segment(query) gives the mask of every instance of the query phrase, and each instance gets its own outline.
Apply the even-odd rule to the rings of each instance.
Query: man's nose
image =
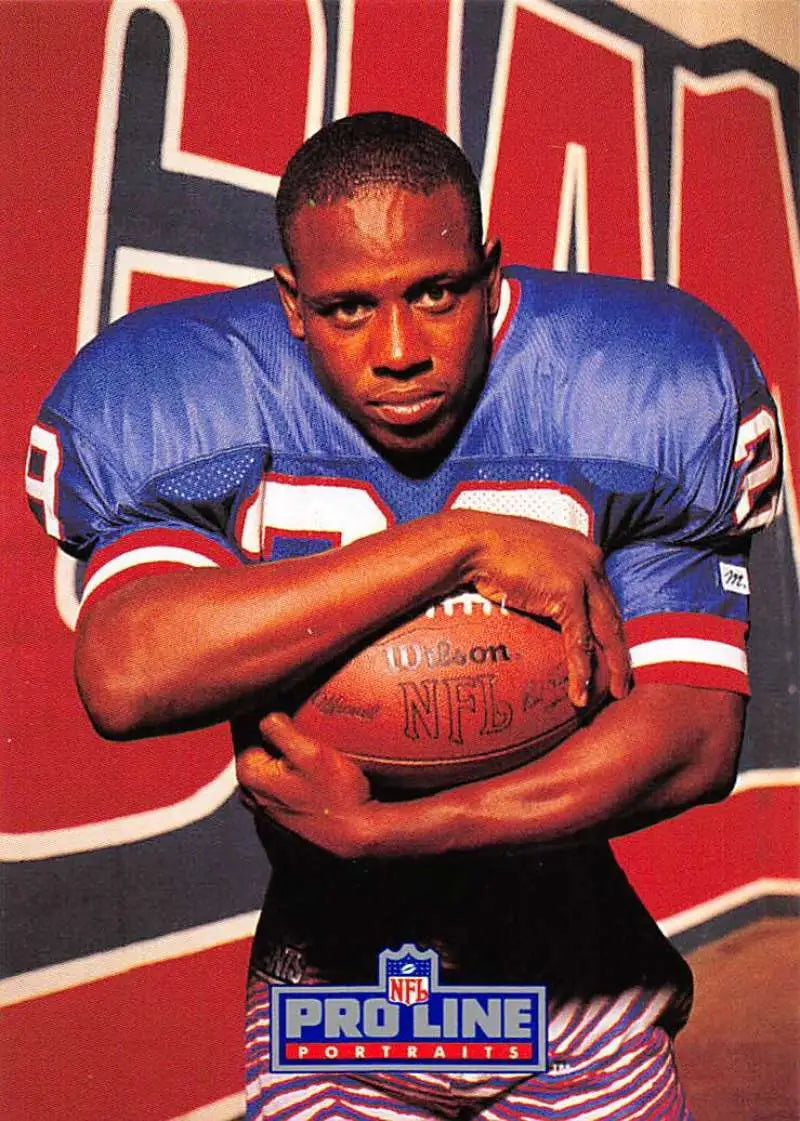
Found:
[[[388,304],[379,314],[375,326],[372,366],[375,372],[394,376],[411,373],[429,361],[429,355],[425,340],[416,321],[412,308],[403,302]]]

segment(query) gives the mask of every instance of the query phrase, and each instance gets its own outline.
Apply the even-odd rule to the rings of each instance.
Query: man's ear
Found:
[[[489,311],[492,317],[497,313],[500,303],[501,280],[502,276],[500,267],[501,249],[500,239],[491,238],[484,244],[484,251],[486,266],[488,303]]]
[[[292,335],[299,340],[305,340],[305,327],[299,304],[299,294],[294,274],[288,266],[280,265],[275,265],[273,270],[278,286],[279,295]]]

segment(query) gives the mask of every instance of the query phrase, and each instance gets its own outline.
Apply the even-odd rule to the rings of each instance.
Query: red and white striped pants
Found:
[[[692,1121],[677,1075],[670,1036],[660,1027],[638,1025],[634,997],[603,1003],[602,1012],[581,1016],[577,1031],[575,1016],[562,1016],[561,1040],[569,1037],[569,1051],[554,1044],[551,1035],[549,1072],[521,1079],[517,1075],[432,1072],[369,1074],[357,1077],[346,1074],[277,1074],[270,1072],[269,984],[252,978],[249,985],[246,1045],[247,1081],[247,1121],[437,1121],[442,1118],[470,1121]]]

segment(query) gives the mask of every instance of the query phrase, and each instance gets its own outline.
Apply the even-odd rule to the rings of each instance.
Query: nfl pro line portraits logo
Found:
[[[423,951],[406,942],[399,949],[380,952],[377,964],[378,983],[374,986],[322,986],[270,985],[273,1022],[271,1069],[276,1072],[429,1070],[470,1071],[541,1072],[547,1069],[546,994],[545,986],[439,986],[439,955],[433,948]]]

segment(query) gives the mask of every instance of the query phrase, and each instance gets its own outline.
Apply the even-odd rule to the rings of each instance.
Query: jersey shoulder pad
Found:
[[[284,414],[287,380],[301,395],[305,365],[304,348],[291,337],[271,282],[140,311],[115,323],[82,350],[46,399],[32,432],[26,483],[34,513],[65,550],[83,558],[100,544],[142,526],[176,520],[219,535],[227,533],[234,505],[257,485],[271,446],[270,431]]]
[[[291,337],[272,281],[266,281],[238,290],[198,297],[135,312],[116,322],[85,346],[45,400],[42,416],[55,418],[116,460],[124,447],[126,469],[132,476],[143,477],[225,448],[262,443],[261,404],[268,409],[270,397],[280,402],[283,381],[301,375],[307,365],[303,347]]]
[[[650,282],[519,269],[510,274],[521,285],[518,309],[506,341],[515,360],[538,372],[538,385],[546,384],[554,448],[585,461],[614,459],[644,468],[663,483],[670,479],[700,508],[710,511],[731,503],[741,482],[736,472],[742,424],[762,410],[774,419],[774,407],[754,355],[730,324],[701,302],[678,290]]]

